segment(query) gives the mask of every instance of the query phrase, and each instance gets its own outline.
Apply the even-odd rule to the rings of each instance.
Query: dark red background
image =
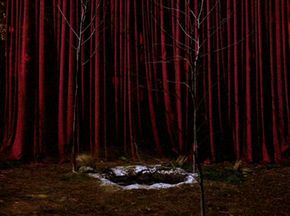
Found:
[[[78,151],[92,152],[96,157],[109,158],[128,153],[135,159],[137,152],[154,152],[160,155],[189,154],[192,150],[192,108],[188,90],[182,83],[189,83],[189,68],[187,62],[178,57],[186,57],[191,45],[176,20],[180,17],[180,23],[185,26],[188,21],[180,11],[185,9],[186,1],[180,0],[165,1],[165,5],[178,10],[170,10],[159,6],[163,1],[136,0],[106,0],[96,12],[96,0],[91,0],[88,19],[96,13],[95,25],[97,30],[93,37],[82,49],[82,62],[93,56],[81,69],[80,80],[80,96],[78,133],[79,137]],[[286,157],[290,144],[289,75],[289,40],[290,0],[221,0],[217,8],[215,0],[206,0],[203,15],[209,15],[203,24],[201,32],[203,41],[198,82],[198,100],[200,105],[198,116],[200,154],[205,159],[213,162],[223,160],[243,159],[249,161],[279,161]],[[72,46],[77,42],[74,35],[57,9],[58,5],[74,28],[78,29],[79,17],[79,0],[7,0],[7,12],[6,71],[0,78],[1,90],[1,120],[0,141],[1,151],[8,159],[39,158],[49,155],[58,155],[60,159],[64,159],[70,150],[72,138],[73,104],[75,81],[75,50]],[[194,0],[190,6],[194,8],[198,1]]]

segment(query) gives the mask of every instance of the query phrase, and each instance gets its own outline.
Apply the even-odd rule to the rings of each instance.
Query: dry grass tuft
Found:
[[[81,154],[76,157],[77,166],[78,168],[83,166],[95,168],[96,166],[96,161],[91,155],[87,154]]]

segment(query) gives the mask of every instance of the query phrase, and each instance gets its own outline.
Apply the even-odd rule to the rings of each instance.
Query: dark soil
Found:
[[[20,164],[0,163],[0,215],[17,215],[26,216],[38,215],[42,216],[49,215],[69,215],[132,216],[152,215],[159,216],[182,216],[199,215],[199,185],[185,185],[178,188],[159,190],[139,190],[125,191],[109,186],[100,186],[98,181],[83,174],[72,174],[70,164],[61,165],[50,162],[38,164]],[[281,215],[290,216],[290,166],[263,166],[245,165],[239,171],[233,170],[233,164],[226,163],[204,167],[206,198],[206,207],[207,215]],[[121,165],[121,162],[101,163],[96,166],[102,168]]]

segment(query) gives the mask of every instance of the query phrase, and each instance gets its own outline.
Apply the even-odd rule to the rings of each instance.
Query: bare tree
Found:
[[[220,9],[220,4],[219,0],[211,1],[202,0],[198,1],[186,0],[183,7],[180,7],[180,2],[172,1],[154,0],[154,3],[162,10],[167,10],[174,14],[173,18],[176,26],[183,37],[173,34],[174,30],[168,30],[164,25],[161,17],[160,26],[161,30],[173,43],[168,45],[173,49],[173,56],[165,59],[153,61],[153,63],[168,63],[178,61],[185,62],[189,68],[190,78],[186,81],[182,81],[162,80],[165,82],[184,86],[188,91],[192,104],[192,132],[193,172],[198,173],[199,179],[198,181],[200,189],[200,215],[205,215],[205,203],[204,180],[201,162],[198,155],[199,147],[198,134],[200,127],[199,123],[196,119],[204,98],[198,98],[198,94],[197,83],[200,75],[204,75],[205,69],[201,63],[202,58],[212,53],[209,52],[218,52],[228,48],[229,47],[236,44],[229,44],[223,48],[220,48],[216,50],[205,49],[208,40],[215,36],[227,21],[228,17],[223,19],[219,16],[219,23],[216,24],[215,28],[209,25],[209,20],[214,12]],[[175,48],[182,50],[184,54],[182,55],[175,51]],[[159,24],[159,20],[153,14],[152,18]],[[164,47],[164,43],[160,45]],[[163,17],[163,11],[161,15]],[[203,52],[206,50],[207,53]]]
[[[96,8],[95,15],[88,20],[88,13],[90,0],[80,0],[81,13],[80,14],[80,20],[77,30],[73,27],[59,6],[58,5],[58,9],[69,28],[73,33],[75,37],[76,41],[76,46],[74,46],[76,53],[75,60],[76,58],[75,75],[75,90],[74,94],[73,117],[73,126],[72,124],[73,132],[71,152],[72,171],[76,173],[76,149],[78,138],[77,126],[78,124],[79,100],[79,77],[81,64],[85,64],[89,62],[91,58],[95,53],[94,51],[89,58],[83,62],[81,62],[81,50],[84,45],[92,38],[96,31],[99,26],[95,26],[95,21],[97,10],[100,6],[101,0],[96,3]],[[87,33],[88,29],[90,31],[88,35]]]

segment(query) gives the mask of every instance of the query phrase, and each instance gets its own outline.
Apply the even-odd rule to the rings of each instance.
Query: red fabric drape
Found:
[[[0,98],[4,98],[5,96],[4,88],[5,72],[4,74],[5,68],[5,50],[5,46],[4,41],[0,40],[0,71],[2,71],[2,73],[0,73]],[[4,100],[0,101],[0,113],[3,113],[4,109]],[[2,128],[1,126],[0,133],[0,139],[2,139],[3,133],[4,132],[3,127]],[[0,115],[0,125],[2,126],[3,124],[3,115]]]
[[[186,2],[166,0],[149,1],[145,0],[113,0],[107,1],[91,0],[88,8],[86,25],[93,21],[84,34],[79,79],[80,88],[77,118],[78,143],[77,150],[90,152],[97,158],[113,158],[123,154],[129,154],[134,160],[142,152],[155,152],[159,155],[188,154],[192,152],[192,106],[198,106],[198,137],[199,152],[204,160],[212,161],[242,159],[249,161],[279,161],[287,156],[290,146],[289,73],[289,60],[290,4],[289,0],[232,0],[223,1],[205,0],[201,14],[204,19],[199,29],[191,27],[195,20],[190,11],[197,13],[201,6],[200,1],[196,0]],[[57,154],[60,159],[65,159],[69,152],[73,137],[72,133],[76,64],[76,37],[72,29],[78,30],[80,21],[80,1],[58,0],[12,0],[7,2],[7,16],[6,65],[5,74],[0,77],[0,83],[4,90],[1,94],[1,118],[0,143],[1,151],[7,159],[37,158]],[[198,64],[197,96],[193,105],[189,90],[185,84],[191,84],[190,61],[193,51],[197,48],[190,38],[200,36],[200,57]]]

